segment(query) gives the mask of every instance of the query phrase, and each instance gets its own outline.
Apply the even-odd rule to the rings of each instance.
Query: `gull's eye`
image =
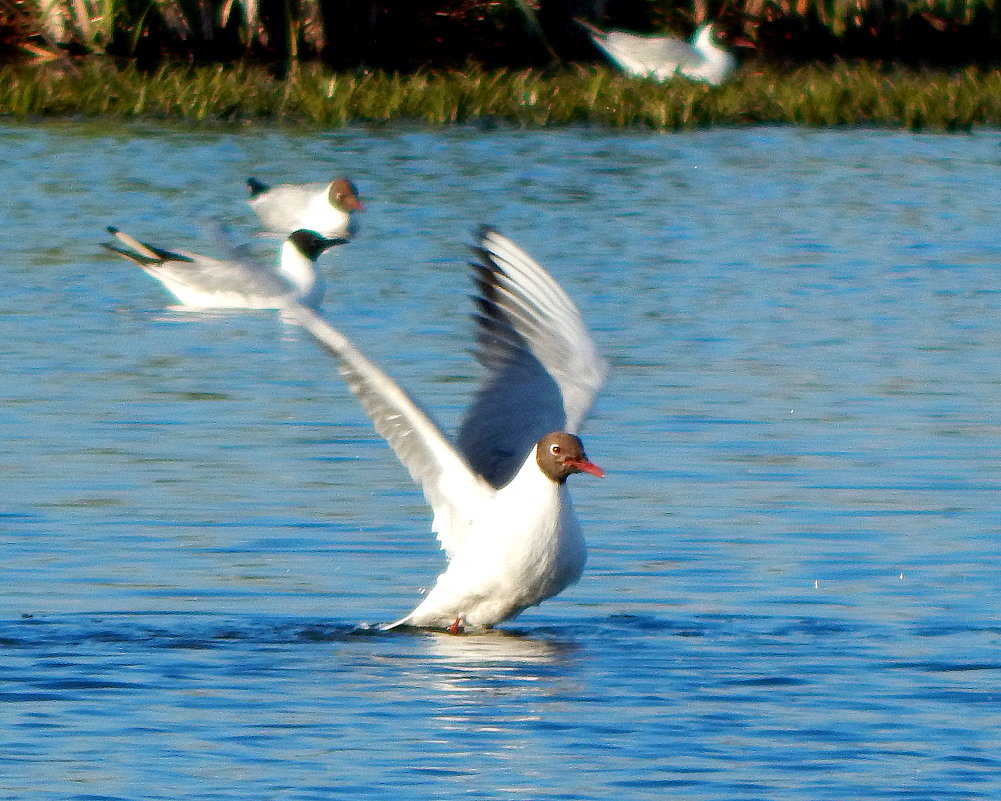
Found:
[[[552,455],[559,455],[562,451],[562,447],[558,444],[554,443],[550,446],[549,450]]]

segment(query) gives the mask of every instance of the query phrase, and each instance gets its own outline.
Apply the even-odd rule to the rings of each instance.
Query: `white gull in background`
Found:
[[[259,218],[266,233],[277,236],[286,236],[294,230],[303,229],[314,231],[325,237],[349,239],[356,233],[357,226],[353,213],[364,210],[354,183],[345,178],[338,178],[327,184],[316,183],[302,184],[282,184],[272,187],[254,178],[248,178],[247,183],[251,196],[248,202]]]
[[[391,625],[446,629],[453,632],[489,628],[562,591],[581,577],[587,550],[565,483],[572,473],[604,474],[588,460],[576,433],[604,381],[607,370],[574,303],[546,270],[508,238],[490,229],[482,229],[476,255],[478,358],[487,371],[453,444],[422,408],[347,338],[318,315],[300,307],[285,310],[339,360],[342,375],[398,458],[421,486],[434,514],[432,527],[449,562],[419,606]]]
[[[731,75],[736,67],[736,58],[716,42],[713,23],[704,24],[697,29],[690,42],[668,36],[644,35],[618,30],[605,31],[583,20],[576,20],[589,31],[593,42],[623,71],[631,75],[665,81],[679,75],[718,86]]]
[[[343,239],[328,239],[312,231],[300,230],[293,232],[281,246],[277,268],[253,260],[245,248],[235,249],[230,258],[220,259],[182,250],[168,250],[140,241],[112,226],[107,230],[117,238],[118,243],[102,243],[103,247],[136,263],[146,272],[159,281],[185,306],[202,309],[213,308],[280,309],[290,303],[299,303],[316,308],[322,299],[324,288],[323,280],[314,262],[325,249],[348,241]]]

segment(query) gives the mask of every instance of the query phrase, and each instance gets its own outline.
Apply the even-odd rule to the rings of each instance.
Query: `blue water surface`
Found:
[[[0,127],[0,493],[0,798],[83,801],[388,799],[995,800],[1001,791],[1001,135],[934,136],[876,131],[751,128],[666,135],[595,130],[351,129],[331,133],[70,123]],[[157,282],[98,247],[109,224],[161,245],[213,252],[213,220],[227,223],[270,259],[274,244],[256,237],[242,181],[324,180],[342,173],[355,179],[367,205],[358,239],[322,258],[330,283],[325,312],[451,429],[480,376],[470,351],[468,248],[478,223],[494,224],[549,267],[580,305],[614,371],[584,431],[589,455],[609,472],[605,481],[576,476],[571,490],[591,549],[588,569],[578,585],[494,633],[474,636],[379,633],[369,626],[408,612],[442,566],[421,494],[375,433],[326,356],[303,334],[271,313],[194,313],[176,308]]]

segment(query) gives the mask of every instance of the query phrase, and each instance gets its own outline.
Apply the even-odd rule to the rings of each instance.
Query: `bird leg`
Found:
[[[447,628],[447,632],[451,634],[462,634],[464,631],[462,621],[462,617],[458,616]]]

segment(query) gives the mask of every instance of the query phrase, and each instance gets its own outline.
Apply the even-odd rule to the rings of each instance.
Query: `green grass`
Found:
[[[276,121],[330,128],[359,123],[402,121],[438,126],[489,120],[523,126],[589,124],[618,128],[674,130],[715,125],[739,125],[761,123],[830,126],[858,125],[948,131],[1001,127],[1001,70],[923,71],[846,64],[785,70],[743,71],[735,80],[717,89],[680,80],[668,85],[624,77],[605,68],[584,68],[551,74],[534,71],[456,71],[402,75],[383,73],[333,73],[317,67],[303,67],[292,79],[277,80],[258,67],[164,68],[150,75],[91,59],[77,73],[53,71],[52,67],[0,67],[0,115],[10,118],[65,117],[202,121]]]

